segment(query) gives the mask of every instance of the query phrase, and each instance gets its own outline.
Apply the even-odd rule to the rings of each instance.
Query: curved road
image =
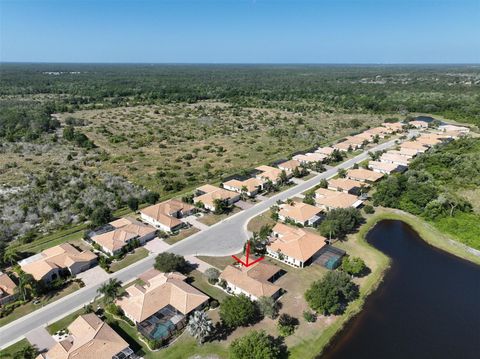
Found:
[[[246,226],[250,219],[267,210],[279,200],[283,201],[299,194],[317,185],[321,178],[327,179],[335,175],[340,168],[350,168],[356,163],[362,162],[369,157],[368,150],[302,183],[296,185],[226,219],[171,246],[168,251],[183,255],[197,255],[224,256],[240,252],[249,236]],[[0,328],[0,348],[4,348],[23,338],[30,331],[39,327],[48,325],[69,314],[79,309],[85,304],[91,302],[97,295],[99,285],[87,286],[67,296]],[[152,254],[146,258],[110,275],[110,278],[115,278],[125,283],[129,282],[153,266],[155,254]],[[395,139],[374,147],[369,150],[373,152],[393,147],[395,143]],[[416,133],[411,131],[409,138]]]

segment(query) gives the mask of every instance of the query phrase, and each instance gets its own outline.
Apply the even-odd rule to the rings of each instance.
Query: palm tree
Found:
[[[32,359],[36,358],[39,354],[39,352],[36,346],[28,345],[17,352],[13,355],[13,359]]]
[[[115,278],[110,278],[108,282],[103,283],[97,290],[98,293],[104,295],[104,299],[105,303],[109,303],[113,302],[116,298],[120,296],[121,290],[121,282],[119,281]]]
[[[191,316],[187,325],[187,328],[190,334],[198,340],[199,344],[202,344],[205,338],[211,334],[213,327],[212,323],[210,319],[205,312],[201,311],[195,311],[192,316]]]
[[[241,194],[242,200],[245,200],[247,198],[247,194],[248,190],[247,186],[243,185],[241,188]]]
[[[16,288],[16,291],[21,294],[24,301],[25,301],[30,297],[30,293],[37,295],[37,284],[35,280],[31,274],[28,274],[22,271],[19,272],[18,280],[18,284]]]

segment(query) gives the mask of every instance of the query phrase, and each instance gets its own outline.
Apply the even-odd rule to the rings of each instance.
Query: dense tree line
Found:
[[[0,73],[2,80],[0,87],[1,104],[0,123],[0,136],[13,140],[23,137],[35,136],[40,132],[50,132],[56,125],[49,115],[56,112],[72,112],[78,109],[99,108],[173,102],[191,103],[207,99],[224,101],[244,106],[273,107],[287,111],[300,112],[315,110],[378,113],[421,112],[445,115],[451,118],[479,124],[480,100],[477,68],[465,66],[355,66],[233,65],[158,65],[28,64],[3,64]],[[25,101],[34,96],[36,101]]]

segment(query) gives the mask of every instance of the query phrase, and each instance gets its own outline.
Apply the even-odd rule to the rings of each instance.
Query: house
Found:
[[[381,179],[384,175],[383,174],[368,170],[366,169],[360,168],[358,169],[352,169],[348,170],[346,174],[346,178],[354,180],[361,182],[365,182],[372,183],[376,182]]]
[[[333,209],[340,208],[350,208],[348,207],[358,208],[364,202],[358,199],[357,196],[341,192],[328,190],[329,189],[320,188],[315,191],[315,201],[317,206],[326,211]]]
[[[402,132],[403,130],[403,124],[399,122],[390,123],[386,122],[381,124],[383,125],[382,126],[386,128],[387,130],[392,131],[389,133],[398,132]]]
[[[129,218],[122,218],[118,220],[110,222],[109,225],[114,229],[104,233],[93,235],[90,240],[99,245],[104,252],[113,256],[121,252],[125,246],[134,241],[138,241],[142,245],[156,236],[156,228],[133,219]]]
[[[59,278],[60,274],[67,270],[71,275],[75,275],[92,267],[96,264],[97,258],[95,254],[90,251],[80,251],[68,243],[64,243],[45,250],[35,255],[20,261],[19,264],[24,272],[30,274],[38,281],[42,280],[47,283]]]
[[[332,179],[328,181],[328,189],[330,190],[353,194],[359,194],[362,188],[363,188],[368,186],[364,183],[356,180],[345,178],[335,178],[337,179]]]
[[[414,149],[404,148],[405,147],[400,147],[398,151],[400,155],[405,156],[411,158],[415,157],[418,153],[418,150]]]
[[[163,273],[155,269],[151,269],[138,277],[144,284],[134,284],[126,288],[126,295],[116,300],[116,304],[122,309],[126,317],[133,321],[142,335],[152,340],[166,339],[171,336],[174,331],[181,329],[185,326],[187,317],[191,312],[202,309],[207,305],[209,297],[187,283],[185,281],[187,277],[182,274],[176,272],[168,273]]]
[[[328,157],[327,155],[316,152],[314,153],[310,153],[295,155],[293,158],[294,160],[299,162],[302,164],[308,164],[318,162],[322,162]]]
[[[263,182],[257,178],[249,178],[243,181],[235,179],[223,183],[223,188],[227,190],[239,193],[244,193],[250,197],[254,197],[259,191],[262,186]]]
[[[440,143],[444,141],[442,139],[437,137],[438,136],[432,136],[424,135],[417,138],[416,137],[416,142],[428,147],[431,147]]]
[[[278,184],[281,182],[281,178],[282,170],[278,168],[271,167],[271,166],[262,165],[256,168],[256,170],[260,172],[256,175],[256,178],[265,182],[270,181],[274,184]],[[287,177],[291,177],[291,174],[286,173]]]
[[[13,301],[16,299],[16,290],[17,286],[9,276],[8,274],[1,272],[0,273],[0,305],[3,305]]]
[[[172,199],[141,209],[140,212],[142,221],[143,221],[165,232],[173,232],[185,225],[180,219],[194,213],[195,207],[176,199]]]
[[[381,174],[390,174],[394,172],[398,172],[402,171],[405,167],[392,163],[376,161],[369,161],[368,167],[373,171],[376,173]]]
[[[195,204],[196,203],[202,202],[205,208],[211,211],[215,211],[215,206],[216,200],[224,201],[227,205],[231,205],[236,202],[240,199],[240,195],[238,193],[221,188],[208,184],[197,188],[197,196],[193,199]]]
[[[408,124],[418,129],[427,129],[428,127],[428,123],[424,121],[413,120],[415,121],[410,121]]]
[[[347,137],[347,142],[351,143],[353,148],[355,149],[362,148],[364,145],[365,141],[368,142],[372,142],[374,136],[370,134],[366,133],[361,133],[354,136],[351,136]]]
[[[108,325],[94,314],[90,313],[81,315],[68,326],[68,337],[59,341],[45,353],[40,354],[37,358],[48,359],[124,359],[131,358],[134,353],[127,342]]]
[[[346,152],[350,150],[354,150],[355,149],[353,145],[352,147],[352,144],[346,141],[342,142],[340,142],[332,146],[333,148],[338,150],[341,151]]]
[[[426,146],[418,142],[414,141],[408,141],[403,143],[402,143],[400,147],[403,149],[404,148],[417,150],[416,151],[419,153],[423,153],[427,151],[428,150],[428,146]]]
[[[470,130],[468,127],[452,125],[446,124],[448,125],[441,125],[437,128],[442,132],[458,132],[466,134],[470,132]]]
[[[388,134],[392,132],[393,131],[384,127],[374,127],[376,128],[371,128],[365,131],[364,132],[364,133],[372,135],[373,137],[378,136],[379,138],[383,138]]]
[[[291,160],[280,163],[277,165],[280,170],[284,170],[287,173],[292,173],[295,169],[299,168],[301,164],[299,161],[293,159]]]
[[[335,149],[331,147],[320,147],[314,152],[322,154],[326,156],[330,156],[334,151]]]
[[[282,288],[272,283],[281,275],[282,271],[279,267],[263,262],[265,261],[260,261],[248,267],[241,265],[228,265],[221,274],[219,278],[225,281],[227,291],[237,295],[244,294],[252,300],[257,300],[263,296],[271,297],[275,300],[281,296]]]
[[[266,248],[267,252],[267,255],[283,262],[289,265],[302,268],[313,260],[322,248],[326,246],[326,238],[303,229],[279,223],[272,228],[272,236],[269,243]]]
[[[457,138],[466,136],[467,133],[459,131],[447,131],[443,132],[438,132],[439,136],[440,134],[442,135],[446,138],[453,139],[457,139]]]
[[[278,214],[280,220],[285,221],[290,220],[294,222],[305,226],[308,225],[314,225],[318,223],[321,219],[320,215],[321,209],[312,205],[300,202],[294,202],[291,204],[286,203],[281,205]]]
[[[410,160],[410,159],[406,157],[401,155],[396,151],[393,153],[384,153],[380,158],[380,162],[391,163],[401,166],[408,167]]]

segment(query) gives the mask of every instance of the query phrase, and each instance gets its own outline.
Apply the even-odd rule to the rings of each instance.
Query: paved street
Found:
[[[225,256],[241,251],[244,243],[249,237],[246,227],[250,219],[267,210],[279,200],[283,201],[315,186],[323,178],[327,179],[335,175],[340,168],[348,168],[368,158],[368,150],[349,160],[314,177],[262,201],[250,208],[242,211],[169,247],[168,251],[184,255],[198,255]],[[70,295],[52,303],[32,313],[0,328],[0,349],[5,347],[24,337],[32,329],[52,323],[82,307],[96,297],[96,291],[100,284],[96,284],[92,286],[87,286]],[[148,257],[110,275],[110,277],[118,279],[125,283],[130,281],[153,266],[155,255],[151,253]],[[371,152],[386,149],[395,145],[395,139],[370,149]]]

